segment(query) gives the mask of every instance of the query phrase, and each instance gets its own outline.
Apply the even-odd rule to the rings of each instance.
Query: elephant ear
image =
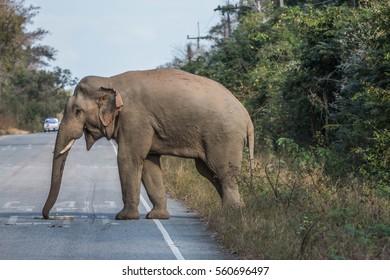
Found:
[[[99,91],[103,94],[99,98],[98,104],[99,108],[99,116],[100,120],[104,127],[106,133],[106,137],[110,140],[115,129],[115,120],[119,113],[123,105],[123,102],[120,94],[116,89],[110,88],[100,87]]]

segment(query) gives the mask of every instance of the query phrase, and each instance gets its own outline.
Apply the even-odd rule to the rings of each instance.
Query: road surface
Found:
[[[168,203],[171,219],[167,220],[148,220],[144,218],[151,206],[143,189],[139,208],[142,219],[134,221],[118,221],[114,219],[115,215],[122,207],[119,179],[116,160],[116,144],[105,139],[97,142],[89,152],[85,150],[85,143],[83,138],[77,141],[70,152],[65,169],[60,194],[50,214],[54,218],[47,220],[42,219],[41,211],[49,191],[50,183],[52,154],[56,133],[35,133],[37,134],[0,136],[0,260],[19,259],[23,260],[38,259],[99,259],[148,260],[159,259],[163,260],[178,259],[232,259],[232,255],[228,254],[221,249],[196,215],[175,200],[169,199]]]

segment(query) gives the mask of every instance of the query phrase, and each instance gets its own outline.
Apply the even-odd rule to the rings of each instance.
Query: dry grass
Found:
[[[192,161],[174,158],[163,158],[164,179],[171,196],[180,199],[188,206],[196,210],[207,222],[208,227],[215,232],[217,237],[229,251],[237,253],[240,258],[249,259],[390,259],[390,206],[388,200],[380,197],[369,186],[351,181],[344,184],[338,182],[332,183],[318,170],[283,162],[279,159],[269,158],[256,163],[255,190],[249,190],[249,176],[247,166],[243,167],[240,190],[246,205],[241,209],[225,209],[221,207],[220,199],[212,185],[197,173]]]
[[[7,135],[24,134],[28,134],[29,132],[27,131],[14,128],[8,128],[6,129],[0,129],[0,135]]]
[[[22,134],[26,134],[30,132],[23,130],[22,130],[15,128],[15,122],[9,117],[3,114],[0,114],[0,135],[5,135]]]

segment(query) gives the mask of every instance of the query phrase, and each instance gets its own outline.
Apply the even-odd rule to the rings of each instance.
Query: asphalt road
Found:
[[[21,260],[40,259],[97,259],[150,260],[159,259],[163,260],[178,259],[232,259],[233,256],[224,252],[212,237],[212,233],[207,231],[204,225],[194,213],[175,200],[169,199],[168,203],[171,219],[167,220],[148,220],[144,218],[151,204],[143,190],[140,207],[141,219],[134,221],[118,221],[114,219],[115,215],[122,207],[119,179],[116,160],[116,145],[104,139],[97,142],[89,153],[85,148],[84,138],[77,141],[70,152],[65,169],[60,194],[50,214],[54,218],[47,220],[42,219],[41,211],[49,190],[50,184],[52,154],[56,133],[38,133],[26,135],[0,136],[0,259],[5,260],[17,259]]]

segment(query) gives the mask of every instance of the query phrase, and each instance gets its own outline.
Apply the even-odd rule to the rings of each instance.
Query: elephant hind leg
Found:
[[[170,216],[167,210],[167,201],[165,189],[161,170],[160,159],[160,155],[148,155],[144,162],[142,176],[142,181],[144,185],[147,192],[149,198],[153,205],[153,209],[147,214],[146,218],[151,219],[169,219]]]
[[[211,167],[209,169],[214,171],[214,181],[217,181],[220,185],[220,193],[222,200],[223,205],[230,206],[235,206],[242,207],[244,204],[241,198],[238,188],[238,179],[240,175],[241,167],[242,154],[242,150],[241,145],[236,144],[239,141],[231,142],[226,141],[225,143],[213,147],[209,149],[211,152],[207,157],[206,165]]]
[[[199,173],[206,178],[213,184],[221,198],[223,197],[222,189],[222,185],[220,183],[216,174],[207,167],[203,160],[199,159],[195,159],[196,167]]]

